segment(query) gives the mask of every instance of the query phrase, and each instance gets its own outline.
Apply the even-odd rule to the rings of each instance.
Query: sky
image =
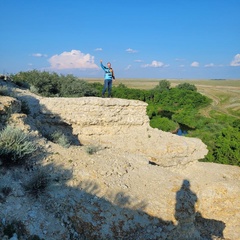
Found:
[[[0,0],[0,74],[15,74],[21,71],[29,71],[34,70],[54,72],[61,74],[72,74],[77,77],[88,78],[100,78],[104,76],[103,70],[99,67],[101,58],[104,65],[111,62],[116,78],[192,79],[240,79],[240,0],[117,0],[57,0]]]

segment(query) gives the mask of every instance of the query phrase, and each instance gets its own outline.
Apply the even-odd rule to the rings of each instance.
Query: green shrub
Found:
[[[178,84],[176,87],[176,88],[188,90],[195,91],[197,91],[197,89],[195,85],[188,83],[185,82],[185,83]]]
[[[27,102],[23,100],[21,102],[21,112],[27,115],[31,113],[29,112],[31,112]]]
[[[60,131],[56,131],[52,134],[51,134],[50,138],[53,142],[58,144],[62,146],[63,147],[68,148],[70,145],[70,143],[67,137]]]
[[[150,123],[151,127],[161,129],[159,130],[166,131],[173,131],[177,129],[178,129],[179,125],[175,122],[165,117],[161,117],[157,116],[155,117],[153,117],[150,121]]]
[[[147,114],[150,120],[157,115],[156,110],[157,112],[157,106],[156,106],[153,104],[148,104],[147,109]]]
[[[86,152],[91,155],[95,153],[99,150],[99,147],[92,145],[88,146],[87,145]]]
[[[45,239],[38,237],[40,236],[35,235],[32,235],[26,239],[29,240],[43,240]]]
[[[11,76],[13,82],[22,87],[30,88],[31,91],[40,95],[48,97],[52,96],[69,97],[95,96],[97,96],[99,91],[96,90],[94,86],[70,74],[66,75],[67,76],[61,75],[56,74],[58,73],[53,73],[42,71],[33,70],[26,72],[20,72],[16,74]]]
[[[39,93],[39,89],[33,85],[30,86],[30,91],[35,94],[38,94]]]
[[[160,79],[159,84],[153,89],[159,92],[162,92],[170,89],[171,84],[170,83],[168,80],[161,80]]]
[[[27,232],[25,225],[24,226],[23,222],[17,220],[13,220],[10,224],[9,222],[6,226],[4,226],[3,230],[3,234],[9,237],[11,237],[15,234],[17,234],[18,237],[21,237],[28,233]]]
[[[235,165],[240,166],[240,132],[236,131],[236,129],[232,128],[233,127],[223,128],[220,135],[216,137],[215,146],[213,150],[213,155],[215,158],[215,162],[225,164]]]
[[[0,86],[0,96],[6,96],[10,95],[9,90],[6,86]]]
[[[44,193],[50,182],[50,179],[46,173],[42,171],[40,171],[33,175],[33,176],[29,181],[24,187],[26,192],[37,198],[38,196],[39,198],[40,194]]]
[[[37,146],[32,142],[26,133],[25,133],[20,129],[12,127],[8,125],[7,127],[0,132],[0,157],[2,164],[9,165],[19,164],[25,162],[23,161],[37,150]]]
[[[240,119],[237,119],[233,121],[232,126],[232,127],[237,129],[238,132],[240,132]]]
[[[12,191],[12,188],[8,186],[5,186],[1,188],[1,193],[2,191],[3,195],[7,197]]]

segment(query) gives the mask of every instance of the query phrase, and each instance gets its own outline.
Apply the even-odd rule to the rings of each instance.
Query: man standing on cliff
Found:
[[[100,60],[100,62],[101,66],[105,73],[104,78],[104,86],[102,92],[102,97],[104,97],[104,95],[107,89],[108,89],[108,97],[111,97],[112,84],[112,80],[116,78],[115,77],[113,69],[111,67],[111,63],[109,62],[107,63],[107,67],[102,64],[102,60]]]

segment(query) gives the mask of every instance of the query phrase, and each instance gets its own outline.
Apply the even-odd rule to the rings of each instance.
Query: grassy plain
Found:
[[[177,85],[181,83],[188,82],[186,83],[194,84],[197,88],[198,92],[205,95],[213,100],[211,106],[201,110],[202,114],[208,117],[211,117],[211,114],[221,113],[233,116],[240,118],[240,80],[200,80],[195,80],[171,79],[166,79],[171,83],[171,87],[175,87]],[[161,79],[118,79],[113,83],[116,87],[121,83],[125,85],[130,88],[141,89],[150,89],[154,88],[158,84]],[[103,83],[103,79],[83,79],[90,83],[97,82]]]

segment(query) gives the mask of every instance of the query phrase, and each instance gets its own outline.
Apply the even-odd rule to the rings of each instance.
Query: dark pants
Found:
[[[112,80],[106,80],[105,78],[104,83],[104,87],[102,91],[102,93],[103,97],[105,93],[108,88],[108,97],[111,97],[112,84]]]

